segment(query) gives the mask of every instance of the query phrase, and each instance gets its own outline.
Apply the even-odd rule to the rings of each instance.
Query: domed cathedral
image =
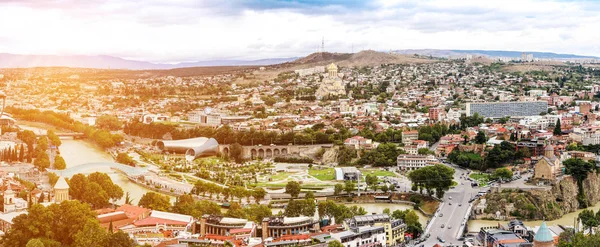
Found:
[[[316,98],[320,100],[329,97],[346,96],[346,91],[342,79],[338,77],[338,67],[333,63],[326,67],[328,72],[327,77],[323,78],[320,86],[315,94]]]
[[[561,161],[555,155],[555,151],[552,145],[548,144],[544,150],[544,155],[536,164],[534,168],[534,172],[533,179],[541,183],[546,183],[550,182],[550,183],[555,181],[557,176],[562,175],[562,170],[563,166]]]
[[[541,225],[540,227],[536,233],[533,240],[533,246],[536,247],[555,247],[554,237],[553,236],[551,232],[544,221]]]
[[[65,179],[63,177],[59,177],[59,179],[58,180],[54,186],[54,202],[56,203],[60,203],[63,201],[69,200],[69,186]]]

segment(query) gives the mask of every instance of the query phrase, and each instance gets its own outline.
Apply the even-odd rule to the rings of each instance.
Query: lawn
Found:
[[[392,177],[396,177],[396,175],[394,172],[382,170],[376,169],[362,169],[360,170],[364,177],[365,176],[369,174],[372,174],[376,176],[383,176]]]
[[[490,175],[489,174],[481,173],[472,173],[471,175],[470,173],[470,178],[471,178],[477,181],[478,183],[483,184],[487,184],[490,179]]]
[[[335,172],[334,168],[329,168],[325,169],[319,169],[321,170],[313,169],[309,169],[308,171],[309,175],[310,175],[322,181],[327,181],[334,180],[335,178]]]
[[[272,182],[273,181],[280,181],[285,179],[292,175],[297,174],[295,173],[284,172],[280,172],[274,175],[270,176]]]

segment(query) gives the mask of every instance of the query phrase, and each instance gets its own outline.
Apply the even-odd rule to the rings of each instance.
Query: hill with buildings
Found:
[[[367,50],[356,53],[340,53],[320,52],[314,53],[290,62],[269,66],[272,68],[294,69],[301,68],[305,68],[315,66],[320,66],[333,63],[343,66],[359,67],[366,66],[374,66],[384,64],[397,64],[420,63],[425,63],[432,62],[433,60],[411,55],[395,54],[370,50]]]
[[[396,50],[392,53],[412,55],[416,54],[425,56],[440,57],[448,58],[449,57],[455,57],[469,55],[477,56],[498,57],[518,58],[522,56],[522,53],[532,54],[534,58],[547,59],[600,59],[599,57],[591,56],[546,52],[518,51],[510,51],[488,50],[468,50],[424,49],[408,49],[404,50]]]

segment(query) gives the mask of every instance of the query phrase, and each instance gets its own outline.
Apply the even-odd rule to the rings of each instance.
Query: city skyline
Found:
[[[169,63],[218,59],[241,59],[245,60],[302,56],[320,50],[323,37],[326,52],[349,52],[370,49],[381,51],[405,49],[464,49],[538,51],[595,56],[600,56],[600,46],[594,43],[600,36],[595,30],[594,23],[600,23],[600,3],[588,1],[521,1],[511,4],[504,1],[463,1],[450,3],[442,1],[375,1],[371,2],[349,1],[231,1],[224,3],[217,1],[109,1],[99,0],[86,3],[75,1],[52,1],[48,2],[3,0],[0,4],[0,53],[43,55],[106,55],[152,62]]]

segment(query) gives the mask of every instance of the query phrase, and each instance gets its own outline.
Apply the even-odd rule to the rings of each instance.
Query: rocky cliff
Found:
[[[578,194],[578,187],[576,182],[572,177],[568,176],[563,179],[549,190],[545,191],[535,190],[530,191],[512,190],[505,190],[488,194],[486,197],[488,203],[484,211],[487,214],[494,215],[499,211],[502,215],[516,217],[522,219],[529,219],[542,220],[540,219],[552,220],[557,219],[568,213],[573,212],[581,208],[581,206],[577,198]],[[600,201],[600,174],[590,173],[587,178],[583,181],[583,190],[591,206],[594,205]]]

